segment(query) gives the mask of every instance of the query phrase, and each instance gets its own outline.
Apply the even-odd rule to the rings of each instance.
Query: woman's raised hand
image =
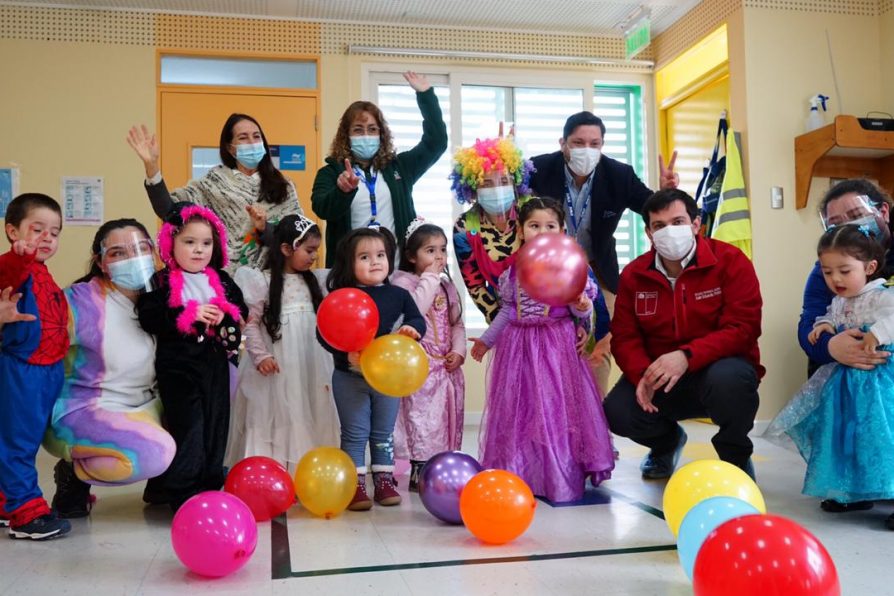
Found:
[[[402,74],[405,79],[416,92],[424,92],[431,88],[431,85],[425,76],[412,71],[407,71]]]
[[[156,135],[150,132],[145,125],[131,126],[127,138],[127,142],[143,162],[146,170],[146,178],[152,178],[159,172],[159,147]]]

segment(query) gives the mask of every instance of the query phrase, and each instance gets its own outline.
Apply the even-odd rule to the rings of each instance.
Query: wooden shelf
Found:
[[[861,127],[856,117],[839,115],[833,123],[795,138],[796,208],[801,209],[807,206],[812,177],[848,178],[864,177],[876,180],[890,194],[894,194],[894,132],[867,130]]]

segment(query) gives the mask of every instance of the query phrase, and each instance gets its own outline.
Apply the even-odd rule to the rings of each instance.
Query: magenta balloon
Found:
[[[253,554],[257,545],[257,526],[252,513],[248,506],[234,495],[221,491],[208,491],[194,496],[185,502],[178,510],[173,519],[171,530],[172,547],[180,561],[193,572],[207,577],[221,577],[234,572],[246,564]]]
[[[470,455],[457,451],[448,451],[436,455],[429,459],[421,473],[419,483],[419,492],[422,503],[431,514],[442,521],[453,524],[462,524],[462,519],[460,512],[460,496],[463,489],[470,479],[484,469],[477,460]]]
[[[539,235],[529,242],[525,242],[517,255],[517,279],[523,290],[533,299],[551,306],[564,306],[576,301],[585,288],[588,272],[588,262],[584,252],[572,237],[559,233],[548,233]]]

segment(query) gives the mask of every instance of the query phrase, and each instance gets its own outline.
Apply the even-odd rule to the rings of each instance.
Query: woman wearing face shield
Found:
[[[447,148],[447,131],[436,95],[425,76],[407,71],[403,76],[416,92],[416,100],[422,116],[423,135],[419,143],[410,150],[396,153],[392,143],[392,135],[381,111],[375,104],[367,101],[356,101],[349,106],[342,116],[325,165],[318,171],[314,182],[311,200],[314,213],[326,222],[326,267],[332,266],[338,241],[354,229],[370,226],[383,226],[398,238],[404,238],[409,224],[416,216],[412,195],[413,185],[441,156]]]
[[[491,323],[499,308],[497,286],[500,275],[511,265],[513,256],[521,244],[517,227],[517,207],[532,194],[528,185],[534,165],[523,158],[512,137],[478,140],[473,146],[459,149],[454,157],[454,168],[451,174],[452,188],[459,203],[472,203],[471,208],[458,218],[454,226],[454,246],[464,283],[478,309],[483,313],[487,322]]]
[[[55,405],[44,443],[45,448],[60,459],[53,470],[57,489],[51,505],[61,518],[88,516],[91,506],[90,485],[111,486],[129,484],[157,476],[166,470],[175,453],[175,442],[160,424],[161,404],[156,391],[154,338],[140,329],[134,303],[141,293],[150,289],[150,280],[156,269],[155,250],[146,228],[133,218],[108,221],[98,229],[92,245],[89,272],[65,290],[70,311],[69,324],[70,349],[66,358],[63,389]]]
[[[229,266],[226,270],[231,276],[239,265],[261,268],[266,247],[272,241],[275,224],[288,214],[302,214],[294,184],[273,165],[267,140],[257,120],[247,114],[233,113],[225,122],[220,133],[219,150],[221,164],[208,171],[202,178],[190,181],[186,186],[169,192],[160,172],[159,145],[156,137],[144,126],[130,128],[127,141],[143,162],[146,174],[145,188],[157,216],[163,219],[175,202],[187,201],[211,208],[227,227]]]
[[[869,354],[862,349],[862,332],[856,329],[847,330],[835,335],[823,334],[814,345],[807,340],[816,319],[824,315],[834,296],[827,286],[817,261],[810,274],[805,285],[801,314],[798,327],[798,337],[800,345],[809,358],[808,375],[812,375],[819,366],[835,361],[851,367],[868,370],[884,362],[891,353],[882,351]],[[887,249],[886,270],[882,270],[881,277],[888,278],[894,274],[894,251],[891,244],[891,211],[894,201],[876,185],[864,179],[849,179],[838,183],[828,191],[821,202],[819,212],[825,229],[844,224],[867,225],[875,238],[880,238]]]

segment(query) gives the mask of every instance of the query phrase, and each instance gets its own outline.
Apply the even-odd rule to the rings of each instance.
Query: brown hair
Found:
[[[382,112],[374,103],[366,101],[354,101],[346,110],[341,117],[337,132],[331,144],[329,156],[338,163],[343,163],[345,159],[352,160],[353,155],[351,151],[350,140],[350,128],[355,119],[363,112],[369,113],[376,121],[379,127],[380,147],[371,162],[374,168],[379,171],[383,169],[394,159],[395,153],[392,136],[389,128]]]

